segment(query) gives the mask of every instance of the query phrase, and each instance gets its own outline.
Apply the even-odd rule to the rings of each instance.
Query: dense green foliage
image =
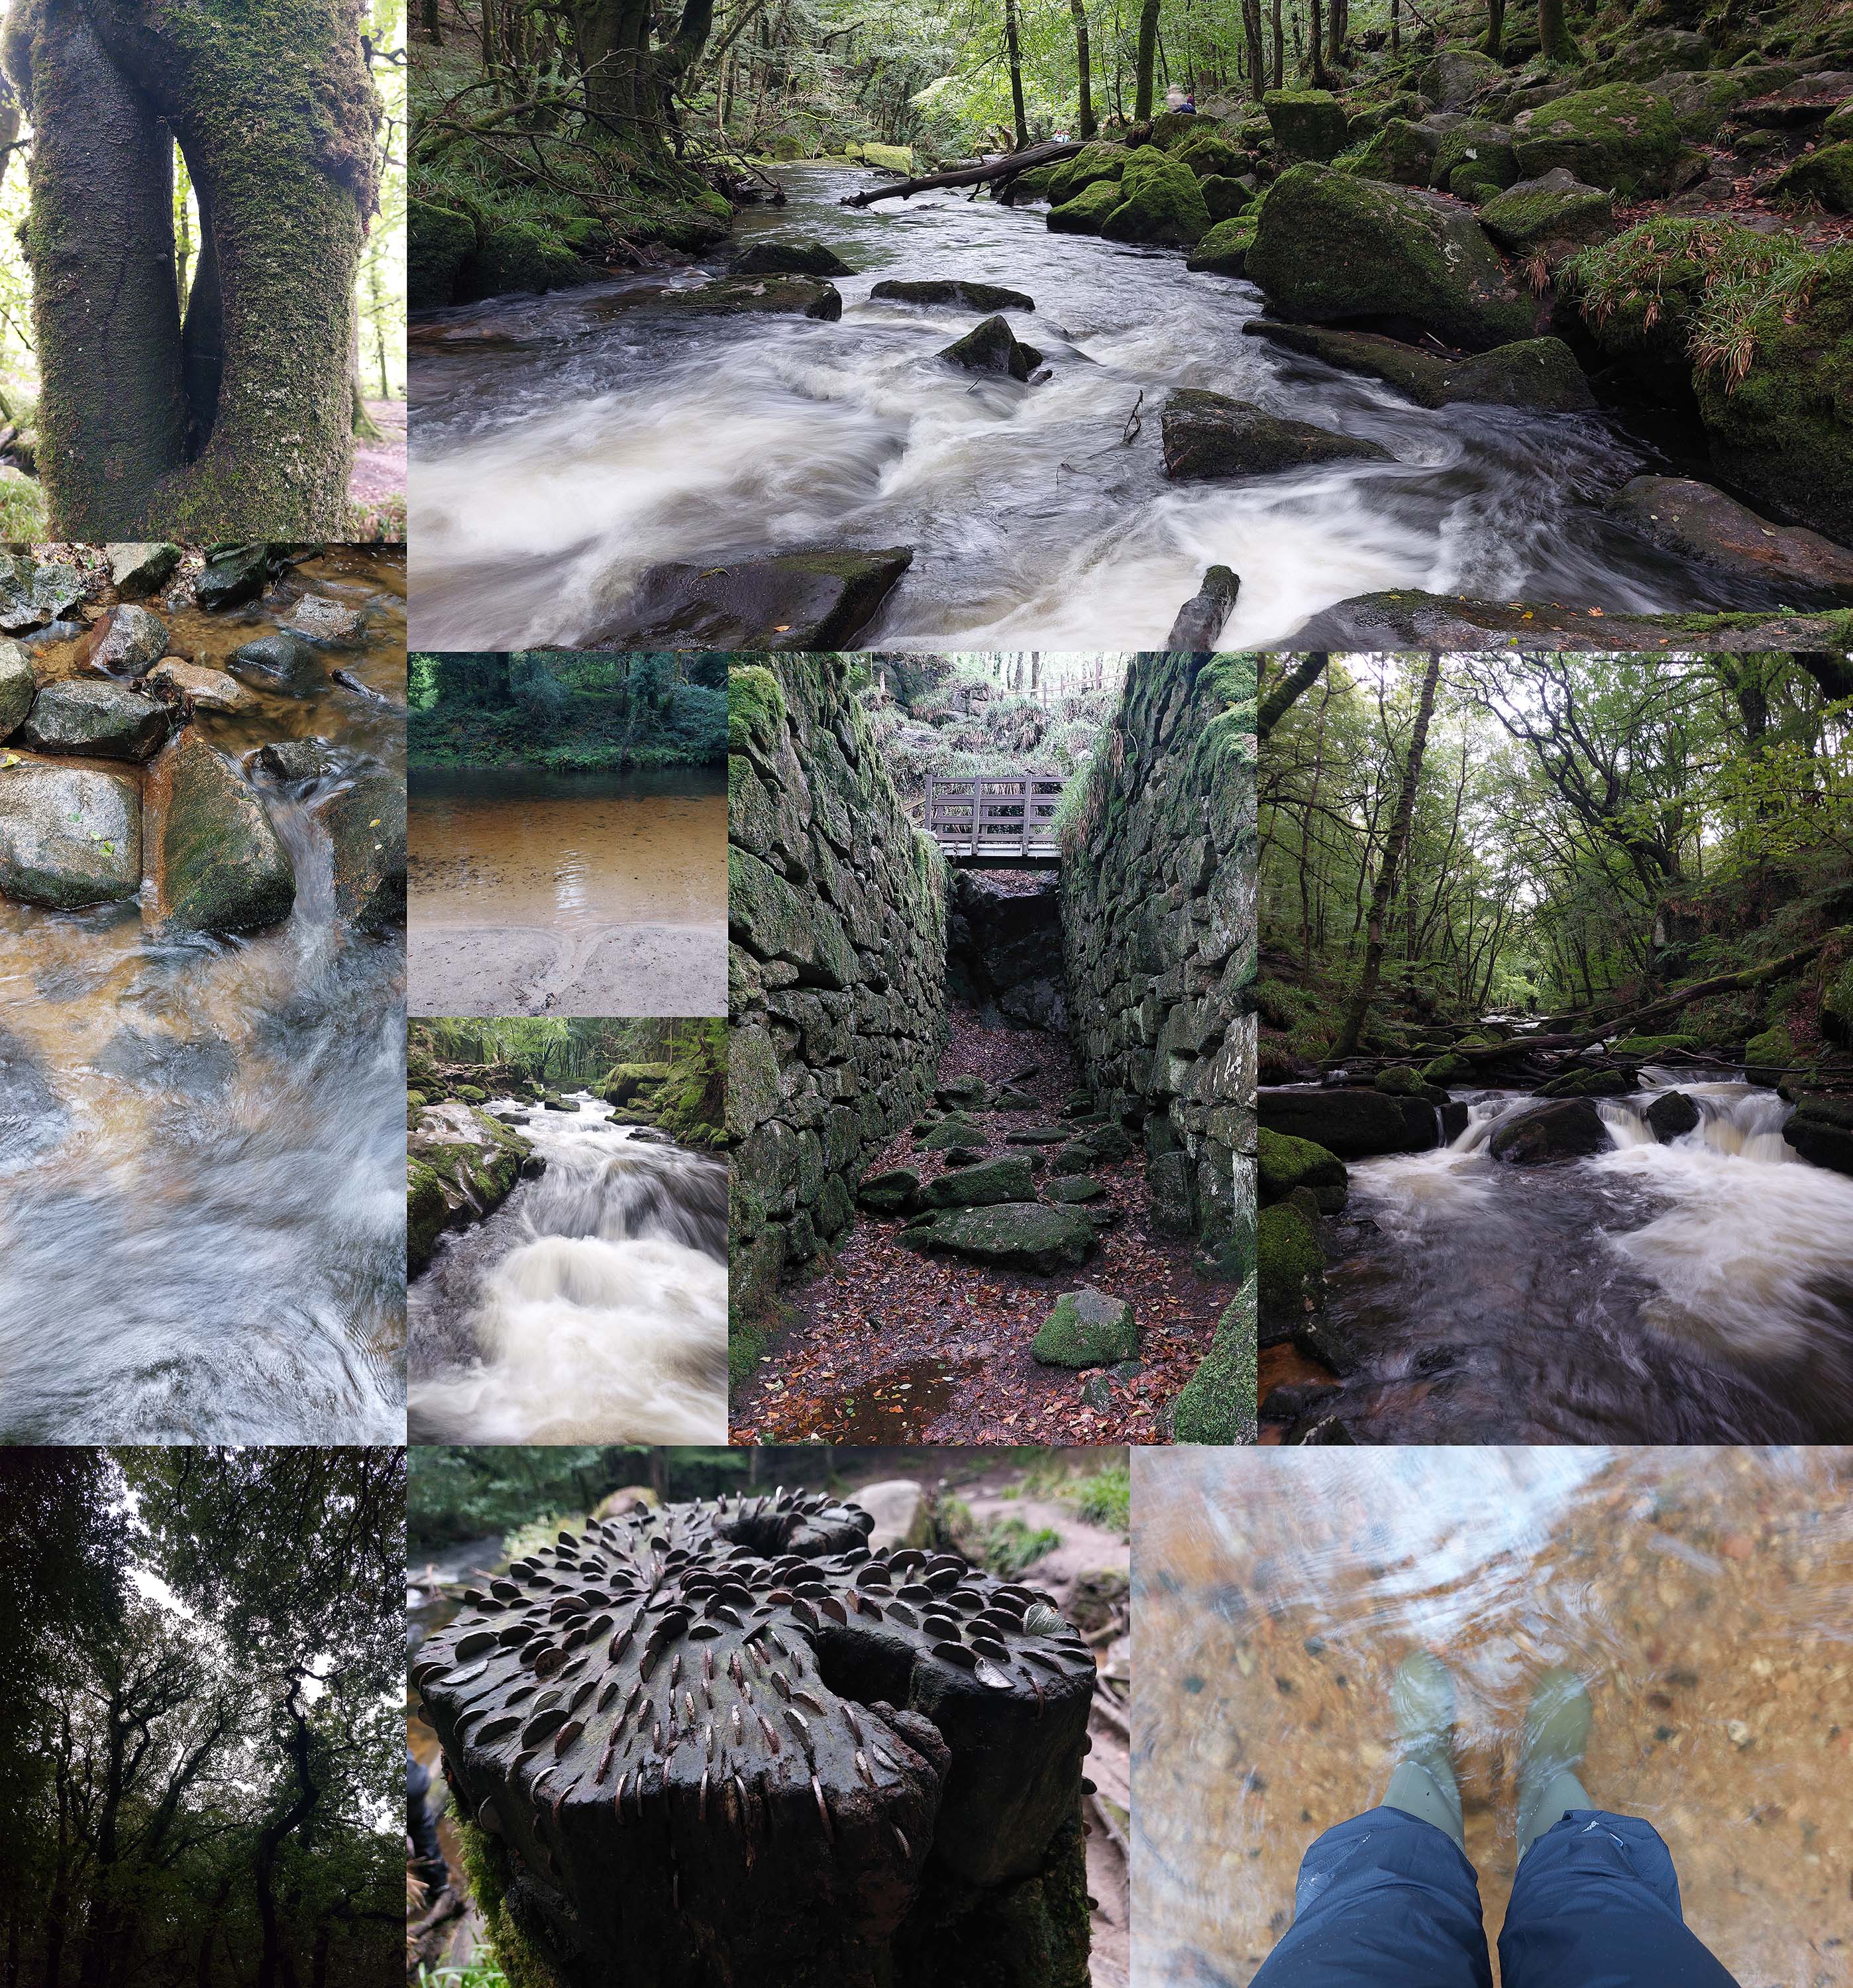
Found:
[[[1620,1016],[1671,990],[1780,958],[1847,921],[1853,894],[1853,674],[1833,660],[1779,657],[1499,656],[1446,658],[1440,671],[1406,844],[1382,918],[1382,982],[1362,1037],[1366,1051],[1393,1056],[1419,1043],[1429,1022],[1470,1022],[1488,1009]],[[1362,969],[1371,907],[1406,780],[1425,661],[1337,658],[1308,675],[1312,658],[1271,664],[1261,698],[1305,678],[1264,742],[1261,778],[1262,975],[1258,989],[1265,1066],[1328,1054]],[[1834,942],[1794,973],[1706,998],[1653,1032],[1682,1029],[1722,1045],[1791,1015],[1804,1043],[1818,1035],[1812,1016],[1841,948]]]
[[[414,1020],[408,1034],[408,1090],[421,1103],[455,1095],[471,1104],[505,1090],[543,1097],[587,1089],[620,1108],[624,1122],[653,1124],[684,1144],[709,1148],[724,1138],[727,1058],[726,1023],[714,1019],[481,1018],[454,1017]]]
[[[725,658],[672,654],[595,654],[568,651],[512,653],[415,654],[410,658],[408,745],[413,760],[430,765],[521,765],[566,770],[609,770],[717,763],[724,759],[727,708]]]
[[[396,1798],[400,1777],[403,1462],[390,1449],[159,1449],[0,1452],[0,1566],[8,1598],[0,1641],[0,1904],[11,1980],[96,1988],[275,1988],[299,1981],[348,1988],[381,1978],[402,1946],[403,1884]]]

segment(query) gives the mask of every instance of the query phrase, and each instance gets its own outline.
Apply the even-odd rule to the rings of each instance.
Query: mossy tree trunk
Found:
[[[1570,33],[1565,21],[1563,0],[1538,0],[1538,26],[1541,52],[1548,61],[1561,63],[1580,63],[1583,59],[1581,51]]]
[[[1138,29],[1136,94],[1134,122],[1149,122],[1153,113],[1154,72],[1161,0],[1143,0]]]
[[[27,241],[42,376],[39,463],[55,530],[76,539],[339,537],[346,531],[352,445],[349,363],[353,283],[375,192],[375,96],[363,58],[358,0],[199,0],[184,11],[150,0],[26,0],[8,21],[5,59],[35,127]],[[176,280],[170,142],[178,143],[201,208],[202,244],[183,326]]]
[[[1089,32],[1084,0],[1070,0],[1077,49],[1078,101],[1078,136],[1085,141],[1094,137],[1097,128],[1092,103]]]

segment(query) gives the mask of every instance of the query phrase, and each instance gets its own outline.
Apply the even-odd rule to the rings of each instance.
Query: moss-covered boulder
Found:
[[[753,243],[734,259],[733,272],[741,275],[795,274],[825,277],[853,274],[853,268],[824,244],[814,241],[763,241]]]
[[[1784,1128],[1784,1138],[1806,1161],[1853,1176],[1853,1099],[1822,1095],[1804,1096]]]
[[[1186,260],[1187,270],[1240,278],[1245,274],[1247,257],[1253,247],[1258,226],[1258,217],[1244,213],[1234,218],[1220,221],[1202,237]]]
[[[467,301],[514,292],[542,292],[586,282],[589,273],[572,248],[544,228],[526,221],[486,221],[480,233],[474,254],[459,276],[457,301]]]
[[[1751,1037],[1745,1045],[1745,1075],[1750,1084],[1774,1088],[1782,1083],[1797,1060],[1795,1044],[1787,1025],[1779,1023]]]
[[[999,1157],[940,1176],[920,1190],[919,1204],[927,1209],[987,1205],[1031,1200],[1035,1194],[1030,1160],[1024,1155],[1016,1155]]]
[[[1256,1435],[1257,1374],[1257,1277],[1251,1274],[1219,1320],[1209,1351],[1173,1405],[1170,1432],[1173,1442],[1226,1445],[1253,1442]]]
[[[1257,188],[1253,175],[1246,174],[1236,176],[1213,176],[1200,180],[1200,189],[1213,223],[1217,225],[1244,215],[1255,203]],[[1197,266],[1195,257],[1202,254],[1207,237],[1197,245],[1190,266]]]
[[[859,1186],[856,1199],[859,1205],[871,1212],[886,1214],[914,1211],[917,1203],[921,1176],[910,1168],[895,1168],[873,1172],[864,1176]]]
[[[1541,1105],[1502,1124],[1493,1135],[1488,1148],[1492,1158],[1513,1165],[1531,1166],[1588,1157],[1608,1150],[1612,1142],[1596,1105],[1587,1097],[1562,1099]]]
[[[1432,171],[1432,184],[1463,198],[1483,200],[1489,194],[1509,188],[1521,177],[1510,131],[1501,127],[1477,123],[1461,126],[1444,134],[1436,150]]]
[[[667,1080],[673,1074],[673,1065],[656,1062],[628,1062],[615,1064],[600,1082],[596,1094],[605,1101],[613,1105],[629,1104],[641,1093]]]
[[[1311,1190],[1322,1212],[1335,1215],[1343,1209],[1348,1195],[1348,1179],[1345,1165],[1336,1155],[1314,1142],[1261,1128],[1258,1134],[1257,1182],[1261,1197],[1264,1205],[1282,1200],[1302,1187]]]
[[[1623,1039],[1611,1045],[1611,1053],[1618,1057],[1650,1058],[1673,1051],[1693,1051],[1703,1046],[1696,1037],[1682,1033],[1655,1035],[1634,1035]]]
[[[1533,179],[1518,181],[1480,204],[1480,224],[1498,245],[1515,255],[1553,261],[1572,249],[1605,239],[1617,232],[1612,194],[1585,184],[1561,167]]]
[[[1392,1065],[1379,1070],[1374,1080],[1373,1087],[1380,1093],[1396,1096],[1420,1096],[1424,1088],[1423,1078],[1414,1067],[1406,1065]]]
[[[1107,1295],[1092,1287],[1062,1294],[1031,1344],[1032,1355],[1038,1363],[1076,1369],[1108,1365],[1138,1357],[1138,1337],[1132,1307],[1127,1301]]]
[[[946,1209],[919,1217],[901,1232],[900,1239],[906,1246],[988,1267],[1026,1270],[1045,1275],[1081,1265],[1094,1248],[1095,1230],[1086,1215],[1077,1209],[1035,1202]]]
[[[1099,235],[1106,219],[1122,202],[1118,179],[1102,179],[1092,183],[1077,194],[1050,208],[1045,225],[1051,232]]]
[[[1475,352],[1527,337],[1534,330],[1536,303],[1519,289],[1471,212],[1433,194],[1354,178],[1313,164],[1293,167],[1273,185],[1264,207],[1246,272],[1285,316],[1314,323],[1380,319],[1410,321],[1453,345]]]
[[[1474,100],[1503,79],[1504,73],[1497,62],[1480,51],[1463,48],[1450,48],[1440,51],[1419,71],[1416,83],[1423,98],[1446,110],[1456,110]]]
[[[1316,90],[1280,90],[1267,91],[1263,103],[1277,146],[1291,159],[1326,162],[1335,157],[1348,144],[1346,113],[1339,100],[1328,91]]]
[[[1286,1200],[1261,1210],[1257,1220],[1259,1342],[1261,1345],[1278,1344],[1301,1335],[1324,1307],[1324,1257],[1311,1221],[1301,1205]]]
[[[1237,177],[1251,171],[1254,163],[1251,154],[1232,142],[1217,126],[1208,124],[1187,135],[1170,149],[1169,155],[1189,168],[1201,181],[1214,176]]]
[[[1392,118],[1386,121],[1362,147],[1344,161],[1342,168],[1358,177],[1414,187],[1428,187],[1433,181],[1434,161],[1445,133],[1436,127],[1407,118]]]
[[[1176,480],[1229,479],[1275,475],[1336,460],[1389,461],[1394,459],[1378,444],[1268,414],[1254,404],[1195,388],[1174,390],[1162,416],[1163,455],[1166,475]]]
[[[1563,1072],[1538,1087],[1537,1096],[1548,1099],[1614,1097],[1625,1095],[1639,1088],[1637,1080],[1630,1072],[1605,1067],[1594,1069],[1574,1069]]]
[[[1668,73],[1690,73],[1708,70],[1713,59],[1712,46],[1704,35],[1694,29],[1662,25],[1631,39],[1592,68],[1591,79],[1600,83],[1624,81],[1645,83]]]
[[[463,1227],[485,1218],[505,1200],[524,1173],[538,1170],[532,1142],[507,1125],[467,1103],[452,1099],[418,1111],[407,1134],[408,1190],[407,1237],[408,1272],[415,1277],[426,1267],[440,1234],[447,1228]]]
[[[463,272],[475,250],[475,225],[467,214],[413,198],[407,206],[407,269],[409,308],[416,310],[451,304],[457,294]]]
[[[1051,168],[1047,194],[1052,205],[1059,205],[1076,198],[1089,187],[1103,181],[1119,182],[1130,153],[1125,146],[1096,140],[1084,144],[1078,154]]]
[[[1423,1067],[1421,1071],[1422,1080],[1427,1084],[1445,1087],[1471,1080],[1475,1074],[1473,1064],[1463,1057],[1449,1052],[1433,1058]]]
[[[1836,215],[1853,214],[1853,140],[1823,145],[1796,161],[1772,183],[1768,191],[1773,196],[1814,201]]]
[[[1104,238],[1185,248],[1192,248],[1210,228],[1210,218],[1195,177],[1188,167],[1153,147],[1143,147],[1129,154],[1119,185],[1122,199],[1104,220],[1099,232]]]
[[[860,147],[863,162],[871,167],[898,174],[910,175],[915,171],[915,154],[913,147],[869,142]]]
[[[975,1121],[956,1114],[940,1120],[914,1141],[916,1151],[943,1151],[954,1149],[982,1148],[988,1144],[989,1136],[984,1128]]]
[[[1614,83],[1567,96],[1521,115],[1514,122],[1513,147],[1522,177],[1532,179],[1561,167],[1588,184],[1631,196],[1665,192],[1685,145],[1667,103],[1635,83]]]
[[[988,318],[937,354],[941,360],[968,372],[1006,377],[1021,382],[1028,380],[1042,363],[1040,350],[1018,340],[1008,321],[1000,314]]]
[[[1743,66],[1668,72],[1645,81],[1645,88],[1667,104],[1682,137],[1689,140],[1713,142],[1720,136],[1720,128],[1738,107],[1791,83],[1800,72],[1789,64],[1753,64]]]
[[[256,793],[238,771],[192,726],[184,729],[150,764],[143,786],[143,852],[154,893],[159,928],[164,933],[238,933],[272,925],[288,916],[295,898],[295,879],[290,859]]]

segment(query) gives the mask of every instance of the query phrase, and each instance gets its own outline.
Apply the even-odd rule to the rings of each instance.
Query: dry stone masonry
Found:
[[[729,857],[731,1050],[727,1123],[734,1174],[730,1229],[731,1302],[743,1316],[761,1308],[783,1273],[805,1266],[851,1224],[856,1187],[873,1155],[930,1100],[937,1060],[946,1043],[947,869],[936,847],[911,825],[850,691],[848,664],[833,654],[773,658],[730,673]]]
[[[1120,709],[1102,746],[1065,840],[1062,895],[1068,994],[1076,1041],[1098,1107],[1144,1140],[1154,1224],[1168,1233],[1197,1239],[1199,1270],[1240,1287],[1254,1270],[1255,1037],[1251,994],[1256,961],[1254,666],[1249,657],[1163,653],[1139,655],[1130,663]],[[1217,1414],[1200,1423],[1200,1401],[1180,1400],[1173,1432],[1191,1439],[1238,1440],[1253,1410],[1231,1405],[1240,1388],[1227,1365],[1252,1363],[1252,1311],[1237,1292],[1207,1368],[1218,1374]]]
[[[1089,1650],[1043,1594],[914,1547],[871,1551],[871,1515],[820,1495],[781,1492],[605,1517],[467,1593],[458,1618],[428,1642],[413,1670],[464,1829],[467,1856],[506,1973],[532,1988],[1085,1988],[1089,1952],[1081,1778],[1095,1668]]]

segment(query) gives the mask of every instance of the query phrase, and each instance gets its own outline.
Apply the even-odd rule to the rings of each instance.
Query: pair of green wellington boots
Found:
[[[1456,1700],[1453,1677],[1440,1660],[1427,1652],[1416,1652],[1404,1660],[1395,1675],[1391,1694],[1401,1756],[1384,1797],[1384,1804],[1414,1815],[1440,1829],[1465,1852],[1462,1804],[1452,1760]],[[1591,1723],[1591,1702],[1579,1677],[1568,1670],[1553,1668],[1538,1679],[1526,1718],[1520,1760],[1517,1831],[1520,1858],[1568,1810],[1595,1807],[1574,1770],[1581,1765]]]

